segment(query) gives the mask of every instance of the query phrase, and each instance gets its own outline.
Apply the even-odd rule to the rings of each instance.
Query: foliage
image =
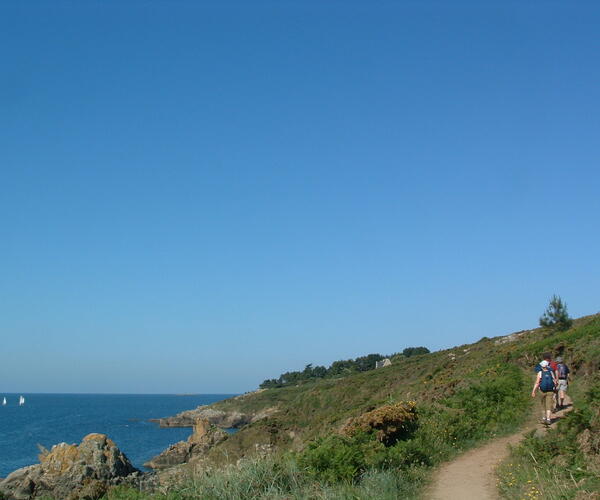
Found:
[[[355,480],[369,468],[398,467],[412,464],[411,459],[407,460],[403,451],[408,451],[399,448],[390,454],[386,448],[410,437],[417,428],[417,415],[415,402],[400,402],[379,407],[350,420],[342,429],[340,434],[334,434],[311,442],[305,450],[298,455],[299,464],[306,469],[308,473],[321,480],[330,482]]]
[[[416,403],[413,401],[409,402],[401,402],[382,406],[352,419],[342,428],[342,433],[351,437],[356,435],[361,432],[374,435],[378,441],[383,443],[387,446],[393,445],[399,440],[408,438],[416,430],[418,423],[416,407]]]
[[[332,435],[325,438],[320,438],[310,444],[307,448],[299,457],[299,464],[306,469],[308,473],[321,480],[328,482],[351,481],[358,477],[366,468],[366,460],[359,441],[339,435]]]
[[[514,365],[502,363],[496,363],[480,373],[481,378],[479,382],[467,388],[460,391],[445,401],[449,407],[463,410],[456,426],[456,431],[461,438],[478,439],[495,432],[501,432],[505,426],[510,426],[523,414],[529,403],[526,392],[526,383],[522,372]]]
[[[383,360],[386,356],[379,354],[369,354],[369,355],[358,357],[354,359],[334,361],[329,368],[322,366],[306,365],[303,371],[284,372],[278,379],[269,379],[260,384],[260,388],[275,388],[298,384],[305,381],[368,371],[375,369],[376,362]]]
[[[414,440],[398,441],[392,446],[387,446],[376,438],[375,434],[370,434],[359,432],[350,437],[337,434],[315,440],[303,451],[298,454],[298,462],[308,474],[320,481],[324,481],[332,484],[338,482],[357,482],[361,480],[364,474],[369,472],[391,470],[399,472],[432,464],[427,452],[421,449],[419,442]]]
[[[402,353],[403,356],[408,357],[430,353],[429,349],[425,347],[408,347],[403,350]]]
[[[567,310],[567,305],[559,296],[553,295],[547,308],[543,315],[539,318],[539,323],[541,327],[547,327],[562,331],[569,329],[574,321],[569,316]]]

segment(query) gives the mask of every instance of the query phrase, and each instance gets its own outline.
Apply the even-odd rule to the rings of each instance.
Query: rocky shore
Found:
[[[158,419],[151,419],[150,421],[158,423],[162,427],[193,427],[198,419],[206,420],[212,425],[222,428],[239,428],[245,425],[256,422],[273,414],[276,410],[271,408],[255,413],[243,413],[236,411],[226,411],[213,409],[207,405],[205,406],[200,406],[195,409],[182,412],[174,416]]]
[[[128,459],[118,448],[113,441],[103,434],[88,434],[79,445],[61,443],[56,445],[49,451],[45,450],[39,455],[40,463],[19,469],[13,472],[0,482],[0,492],[4,498],[19,500],[29,500],[40,497],[47,497],[68,500],[101,498],[111,486],[126,484],[141,490],[152,489],[156,480],[154,475],[141,472],[132,465]]]
[[[198,419],[194,425],[194,430],[191,436],[185,441],[178,442],[144,464],[145,467],[156,469],[163,469],[187,463],[194,459],[202,458],[207,451],[214,446],[227,439],[228,435],[225,431],[211,424],[205,419]]]
[[[139,491],[153,492],[159,487],[177,480],[182,471],[178,467],[193,461],[201,461],[207,451],[227,438],[229,434],[203,419],[199,419],[194,424],[194,430],[188,440],[174,444],[144,465],[160,472],[143,472],[135,468],[112,440],[103,434],[88,434],[79,445],[62,443],[56,445],[49,451],[45,450],[39,455],[40,463],[16,470],[0,481],[0,498],[14,500],[32,500],[38,498],[52,498],[64,500],[95,500],[103,497],[111,487],[119,485],[128,485]]]
[[[208,406],[201,406],[193,410],[186,411],[171,417],[151,420],[163,427],[193,427],[193,432],[187,440],[174,444],[143,465],[155,471],[145,472],[136,469],[110,438],[103,434],[92,433],[86,436],[79,445],[62,443],[53,446],[51,450],[42,450],[39,456],[40,463],[16,470],[0,481],[0,498],[14,500],[32,500],[38,498],[52,498],[64,500],[101,499],[112,486],[127,485],[141,491],[153,491],[177,480],[184,471],[185,465],[203,463],[208,452],[214,447],[227,440],[229,435],[223,429],[238,428],[265,418],[275,413],[275,407],[255,413],[216,410]]]

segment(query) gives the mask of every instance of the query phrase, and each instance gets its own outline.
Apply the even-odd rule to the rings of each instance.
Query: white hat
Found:
[[[547,367],[549,364],[549,362],[545,360],[544,360],[540,362],[540,366],[543,368]]]

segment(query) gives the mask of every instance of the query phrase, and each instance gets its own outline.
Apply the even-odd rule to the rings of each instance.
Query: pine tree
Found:
[[[572,320],[569,316],[567,310],[567,305],[558,295],[553,295],[547,308],[543,315],[540,317],[539,322],[540,326],[547,327],[559,330],[567,330],[572,324]]]

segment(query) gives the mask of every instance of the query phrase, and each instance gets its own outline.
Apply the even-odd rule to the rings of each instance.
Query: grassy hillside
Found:
[[[308,440],[331,433],[343,425],[346,420],[390,401],[415,400],[420,408],[460,409],[456,402],[479,385],[492,382],[500,376],[506,376],[507,368],[514,367],[526,370],[521,379],[518,374],[517,386],[523,389],[523,397],[528,396],[526,389],[533,381],[526,373],[540,358],[541,352],[548,351],[563,355],[573,368],[574,374],[593,373],[595,360],[600,359],[600,347],[597,343],[600,317],[592,316],[578,319],[568,332],[553,334],[547,330],[539,329],[517,332],[508,337],[489,339],[485,338],[474,344],[405,359],[398,360],[390,367],[336,379],[310,381],[297,386],[266,390],[217,403],[212,407],[228,411],[254,412],[267,408],[277,408],[278,412],[272,417],[245,427],[212,453],[212,458],[218,461],[220,453],[226,450],[227,457],[236,459],[253,451],[246,445],[258,442],[280,449],[298,449]],[[502,432],[502,426],[499,422],[494,432]],[[515,415],[513,421],[519,421],[519,415]]]
[[[532,368],[545,350],[563,356],[572,369],[574,378],[573,391],[588,394],[596,379],[600,361],[600,315],[579,318],[567,332],[557,333],[547,329],[528,330],[493,339],[484,338],[473,344],[405,359],[398,359],[389,367],[339,378],[310,381],[291,387],[269,389],[213,404],[213,408],[227,411],[256,412],[269,408],[277,410],[271,416],[244,427],[209,452],[207,459],[216,469],[203,462],[201,470],[190,464],[191,481],[175,489],[173,498],[379,498],[414,497],[431,467],[480,441],[515,429],[531,415],[532,401],[529,396],[534,376]],[[354,423],[371,419],[372,428],[352,434],[342,432],[352,418]],[[595,441],[588,442],[586,452],[594,452]],[[394,439],[380,440],[380,434],[397,435]],[[593,421],[593,411],[580,419]]]

